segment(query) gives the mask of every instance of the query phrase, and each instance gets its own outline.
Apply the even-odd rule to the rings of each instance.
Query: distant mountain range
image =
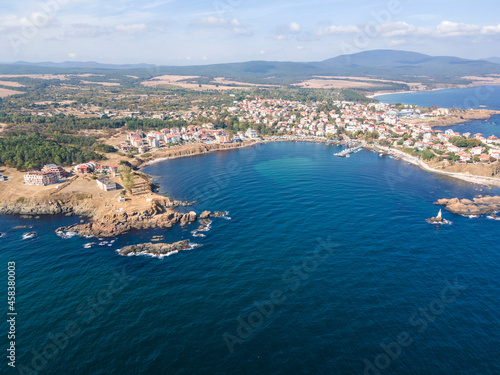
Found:
[[[489,57],[491,58],[484,59],[484,60],[495,63],[500,64],[500,57]]]
[[[149,64],[106,64],[94,62],[93,61],[87,62],[66,61],[61,63],[47,62],[34,63],[22,61],[18,61],[12,64],[15,65],[22,65],[43,67],[58,68],[65,68],[88,69],[103,69],[107,70],[124,69],[142,69],[156,66],[155,65]]]
[[[37,73],[95,73],[121,75],[129,74],[144,79],[164,74],[193,75],[208,77],[223,77],[257,83],[294,83],[315,76],[353,76],[419,82],[459,83],[464,76],[483,76],[491,74],[500,74],[500,58],[492,58],[484,60],[471,60],[454,57],[442,56],[431,56],[413,52],[389,50],[374,50],[348,55],[344,55],[319,62],[287,62],[257,61],[191,66],[157,66],[149,64],[131,64],[121,65],[90,62],[37,63],[19,62],[11,64],[0,64],[0,73],[32,74]]]

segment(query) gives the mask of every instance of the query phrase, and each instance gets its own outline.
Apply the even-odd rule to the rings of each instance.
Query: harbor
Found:
[[[350,157],[350,154],[358,152],[362,150],[363,149],[363,145],[359,145],[357,146],[351,147],[343,150],[338,153],[335,153],[334,156],[343,157]]]

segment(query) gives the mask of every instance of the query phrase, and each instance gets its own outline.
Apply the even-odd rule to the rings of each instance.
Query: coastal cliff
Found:
[[[438,127],[451,126],[461,124],[469,121],[478,120],[483,120],[490,119],[494,115],[500,114],[500,111],[496,110],[480,109],[470,109],[466,110],[462,110],[452,113],[451,114],[433,118],[431,117],[424,120],[432,127]]]
[[[52,197],[48,197],[42,198],[38,197],[29,199],[25,198],[12,201],[5,201],[0,202],[0,215],[14,215],[16,214],[28,216],[49,215],[55,215],[59,214],[72,215],[91,217],[97,213],[98,209],[96,202],[92,201],[92,194],[79,193],[74,195],[66,194],[62,194]]]
[[[171,208],[170,200],[165,198],[163,199],[158,198],[151,201],[149,207],[141,210],[131,209],[105,213],[93,218],[92,222],[62,227],[57,229],[58,232],[64,232],[68,231],[77,233],[84,236],[110,237],[119,235],[134,229],[163,228],[169,228],[176,224],[184,225],[197,221],[197,214],[193,211],[186,213],[180,213]]]
[[[179,147],[171,148],[153,153],[151,157],[140,164],[134,166],[140,168],[166,160],[171,159],[188,156],[194,156],[216,151],[230,150],[235,149],[248,147],[256,144],[261,141],[255,141],[248,141],[240,143],[235,143],[221,144],[217,143],[209,144],[200,143],[192,144],[187,144]]]
[[[37,217],[41,215],[60,215],[85,217],[91,220],[87,223],[81,223],[59,228],[57,232],[71,231],[86,236],[109,237],[119,235],[134,229],[161,228],[169,228],[177,224],[184,225],[197,221],[197,214],[193,211],[186,213],[180,213],[174,209],[179,205],[190,205],[190,203],[174,201],[169,198],[154,194],[150,194],[142,197],[132,197],[121,203],[116,200],[95,197],[91,194],[77,193],[73,194],[58,194],[47,197],[37,197],[29,199],[20,199],[13,201],[4,201],[0,203],[0,214],[13,215],[17,214],[30,217]]]

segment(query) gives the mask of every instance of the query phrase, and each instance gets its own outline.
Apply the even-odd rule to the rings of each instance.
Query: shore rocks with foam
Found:
[[[489,214],[493,213],[500,210],[500,196],[479,196],[472,199],[474,200],[453,198],[451,199],[442,199],[438,200],[435,204],[444,206],[449,211],[456,214],[468,216],[475,216]]]
[[[126,246],[116,252],[123,256],[140,255],[150,255],[156,257],[161,257],[184,250],[189,250],[194,246],[187,240],[182,240],[171,244],[165,243],[146,243]]]
[[[78,197],[70,195],[60,195],[54,198],[34,199],[27,200],[20,202],[0,202],[0,215],[13,215],[17,214],[32,217],[42,215],[55,215],[59,214],[85,216],[93,216],[96,212],[96,208],[91,202],[91,195],[82,193]]]

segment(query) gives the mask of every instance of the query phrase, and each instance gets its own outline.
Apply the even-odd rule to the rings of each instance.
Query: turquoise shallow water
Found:
[[[79,219],[63,217],[23,220],[16,217],[0,217],[0,231],[8,233],[1,241],[0,263],[5,272],[8,261],[16,261],[18,281],[17,365],[41,368],[40,374],[418,374],[500,374],[499,222],[485,218],[470,219],[444,212],[454,224],[437,228],[424,222],[439,210],[432,202],[441,197],[472,197],[477,194],[500,194],[500,189],[487,190],[424,172],[411,165],[362,150],[348,159],[333,157],[338,147],[305,143],[269,143],[250,148],[167,161],[150,166],[144,171],[155,176],[163,191],[179,199],[199,201],[192,209],[229,211],[230,220],[217,218],[204,239],[191,236],[194,227],[134,232],[117,239],[113,245],[82,249],[86,239],[56,237],[54,229]],[[204,246],[161,259],[118,256],[114,250],[126,244],[144,241],[161,232],[169,242],[187,238]],[[18,224],[31,225],[40,235],[32,240],[20,240],[26,229],[12,229]],[[8,370],[4,360],[1,373],[16,373]],[[2,283],[0,291],[6,295],[6,283]]]

